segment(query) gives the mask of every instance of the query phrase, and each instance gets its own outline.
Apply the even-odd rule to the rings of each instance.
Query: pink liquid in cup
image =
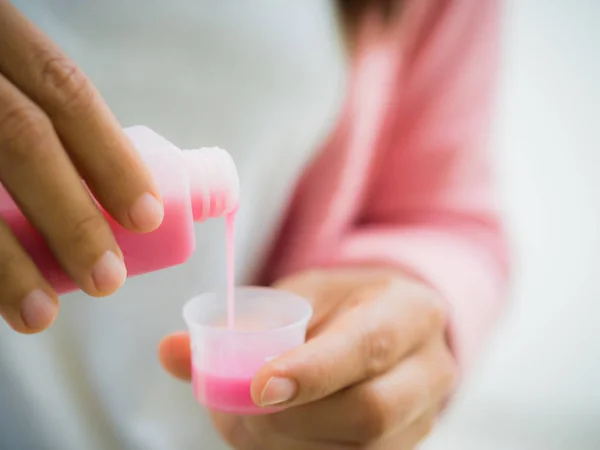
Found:
[[[255,375],[266,363],[291,349],[304,344],[307,324],[312,314],[311,306],[306,300],[294,294],[270,288],[236,287],[235,292],[235,327],[231,328],[228,323],[230,291],[226,290],[202,294],[192,299],[184,306],[183,315],[190,331],[192,358],[192,373],[194,394],[198,402],[213,410],[234,414],[248,415],[270,413],[279,409],[258,407],[251,399],[251,384]]]
[[[244,377],[232,377],[220,376],[199,370],[194,367],[192,380],[195,399],[210,409],[232,414],[243,415],[254,415],[272,413],[281,410],[276,408],[261,408],[256,405],[252,399],[251,394],[251,390],[252,376]]]

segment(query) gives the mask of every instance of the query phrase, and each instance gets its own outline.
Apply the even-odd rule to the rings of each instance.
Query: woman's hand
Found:
[[[95,296],[108,295],[120,287],[126,276],[123,256],[107,222],[83,185],[83,179],[98,201],[118,223],[131,230],[143,232],[155,229],[162,222],[163,206],[150,175],[130,142],[94,87],[79,68],[6,0],[0,0],[0,180],[30,222],[39,230],[62,267],[86,293]],[[40,331],[50,325],[57,314],[58,306],[56,295],[5,223],[0,220],[0,313],[13,328],[22,332]]]
[[[243,417],[213,412],[214,423],[226,441],[237,449],[285,450],[321,450],[353,448],[402,450],[412,449],[427,435],[454,386],[456,365],[445,340],[445,313],[436,292],[420,283],[401,274],[384,271],[348,269],[301,274],[281,281],[277,287],[298,293],[311,301],[314,309],[306,344],[290,351],[265,365],[253,379],[252,395],[255,402],[262,406],[280,405],[287,407],[284,411],[270,415]],[[177,334],[164,339],[159,350],[160,358],[167,371],[180,378],[190,379],[189,337],[185,334]]]

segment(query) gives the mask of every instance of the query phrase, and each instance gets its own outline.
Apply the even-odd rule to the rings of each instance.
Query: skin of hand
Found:
[[[126,277],[123,255],[115,239],[108,222],[90,195],[90,191],[98,202],[119,224],[132,231],[147,232],[157,228],[162,221],[164,213],[162,201],[150,173],[95,88],[83,72],[57,46],[6,0],[0,1],[0,181],[32,225],[40,232],[62,267],[86,294],[98,297],[110,294],[120,287]],[[54,320],[58,312],[58,300],[55,292],[14,236],[6,223],[0,220],[0,314],[13,329],[25,333],[33,333],[47,328]]]
[[[297,293],[310,300],[314,309],[305,344],[282,355],[263,366],[253,379],[251,394],[256,404],[263,406],[284,406],[284,411],[262,416],[236,416],[215,412],[211,413],[215,425],[225,440],[238,450],[328,450],[347,449],[398,450],[413,449],[427,436],[454,387],[457,374],[455,361],[446,342],[446,311],[438,293],[423,283],[397,271],[366,269],[342,269],[306,272],[281,280],[275,287]],[[164,338],[159,347],[159,360],[174,377],[190,380],[190,345],[188,333],[177,333]]]

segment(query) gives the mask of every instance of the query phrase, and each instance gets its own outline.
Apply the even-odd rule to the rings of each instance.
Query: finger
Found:
[[[225,441],[233,448],[237,450],[308,450],[348,450],[348,446],[342,443],[298,440],[291,436],[265,429],[265,427],[260,425],[262,421],[261,416],[237,416],[211,411],[211,417],[215,426]]]
[[[345,312],[321,333],[301,346],[268,363],[257,374],[252,383],[252,395],[255,402],[261,406],[280,405],[297,405],[318,400],[342,389],[385,372],[416,347],[436,328],[442,329],[443,315],[440,308],[432,306],[425,300],[430,293],[420,286],[392,281],[384,288],[358,290],[356,295],[375,299],[368,302],[355,302],[349,298],[348,302],[358,305]]]
[[[353,443],[345,439],[337,440],[319,439],[321,440],[297,438],[289,435],[282,434],[264,426],[265,420],[272,416],[257,416],[242,418],[235,416],[222,417],[229,424],[229,429],[224,429],[217,420],[216,423],[221,432],[226,431],[225,438],[230,445],[239,450],[248,450],[257,449],[266,450],[270,449],[303,450],[307,449],[314,450],[343,450],[365,448],[373,450],[414,450],[431,432],[437,420],[439,414],[440,406],[435,406],[410,423],[406,428],[399,430],[379,441],[362,444]]]
[[[98,296],[110,294],[120,287],[127,276],[121,253],[107,222],[89,195],[63,149],[46,116],[0,74],[0,180],[33,226],[42,234],[57,260],[74,281],[88,294]]]
[[[0,314],[14,330],[24,333],[32,333],[40,331],[50,326],[55,319],[58,312],[58,301],[55,294],[28,255],[23,249],[6,224],[0,219]]]
[[[398,368],[370,381],[365,382],[316,402],[296,407],[265,417],[270,429],[302,440],[325,440],[364,444],[375,442],[389,435],[406,429],[419,417],[434,406],[442,403],[453,385],[454,367],[450,357],[440,348],[412,356],[402,362]]]
[[[191,378],[191,361],[190,340],[189,333],[185,332],[180,332],[169,335],[160,342],[158,350],[159,359],[165,370],[175,377],[184,381],[189,381]]]
[[[358,301],[362,300],[351,294],[367,285],[377,290],[377,286],[388,286],[391,275],[390,271],[377,269],[353,268],[343,269],[322,269],[302,271],[278,280],[274,283],[273,287],[300,295],[313,305],[313,312],[307,332],[307,338],[320,334],[330,320],[340,309],[353,307],[352,300]]]
[[[321,270],[312,270],[310,271],[305,271],[280,279],[271,286],[274,288],[290,292],[305,298],[313,307],[313,313],[309,323],[307,335],[309,337],[318,332],[321,326],[335,310],[338,305],[335,301],[319,302],[318,309],[314,307],[320,298],[336,298],[352,291],[346,287],[348,283],[346,277],[338,277],[332,276],[329,272]],[[338,278],[346,280],[346,283],[336,282]],[[347,292],[343,292],[340,296],[340,290],[346,288]]]
[[[405,429],[400,430],[379,442],[369,447],[371,450],[387,450],[391,448],[395,450],[415,450],[429,435],[435,426],[439,412],[439,407],[437,406],[428,411],[412,423]]]
[[[154,230],[162,221],[164,212],[162,202],[151,175],[117,121],[85,74],[40,31],[22,15],[7,0],[0,0],[0,49],[0,72],[44,110],[51,120],[61,140],[78,170],[101,205],[122,225],[132,230],[144,232]]]

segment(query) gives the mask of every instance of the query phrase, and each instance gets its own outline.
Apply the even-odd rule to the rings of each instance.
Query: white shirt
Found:
[[[241,205],[238,217],[237,252],[238,284],[248,281],[264,255],[300,172],[335,123],[345,88],[346,62],[333,3],[319,0],[288,1],[178,0],[167,2],[156,0],[52,0],[19,0],[14,3],[56,41],[89,75],[123,125],[145,124],[182,148],[218,145],[231,152],[238,167],[241,183]],[[93,299],[79,293],[62,298],[60,316],[50,330],[35,336],[18,335],[0,323],[0,448],[11,450],[59,449],[63,450],[136,449],[145,450],[224,449],[205,412],[194,400],[190,386],[172,379],[159,365],[155,347],[165,334],[185,327],[180,312],[185,301],[195,294],[223,285],[225,272],[224,225],[221,219],[197,225],[198,249],[188,264],[128,280],[118,293],[106,299]]]

